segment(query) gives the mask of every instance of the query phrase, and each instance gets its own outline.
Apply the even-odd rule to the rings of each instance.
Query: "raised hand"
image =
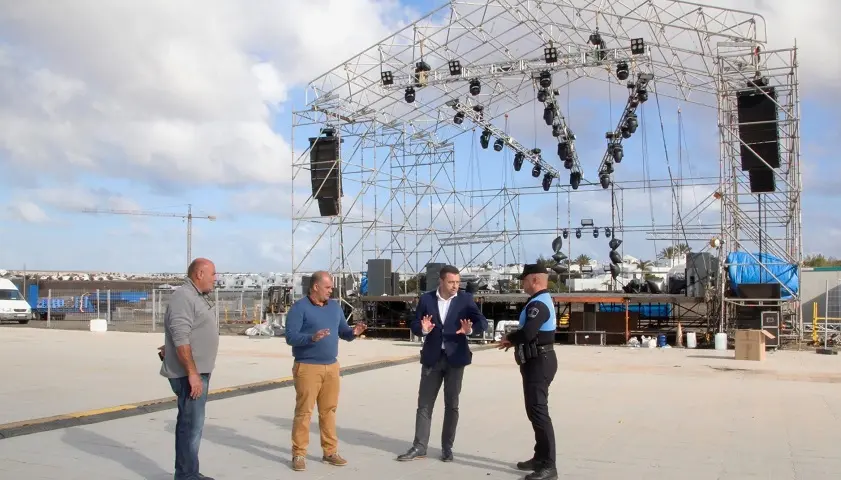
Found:
[[[367,328],[366,324],[361,322],[354,325],[353,332],[354,336],[358,336],[362,334]]]
[[[472,322],[468,319],[461,319],[460,322],[460,329],[455,333],[460,334],[462,334],[467,335],[472,329]]]
[[[313,342],[317,342],[324,338],[330,334],[330,330],[328,329],[323,329],[318,331],[312,336],[312,338]]]
[[[434,327],[434,325],[432,321],[432,316],[430,315],[424,315],[426,316],[422,317],[421,322],[422,329],[424,333],[429,333]]]

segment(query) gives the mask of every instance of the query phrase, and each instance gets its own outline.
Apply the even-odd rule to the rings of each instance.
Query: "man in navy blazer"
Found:
[[[474,331],[487,331],[488,321],[480,312],[471,294],[463,291],[459,291],[460,277],[458,269],[452,266],[446,266],[441,269],[438,289],[421,295],[410,329],[414,335],[425,338],[419,359],[422,366],[413,446],[406,452],[396,458],[400,461],[409,461],[426,457],[433,408],[442,384],[444,385],[445,410],[442,434],[442,461],[448,462],[453,460],[452,448],[454,443],[458,418],[458,405],[464,369],[473,359],[468,343],[468,337]]]

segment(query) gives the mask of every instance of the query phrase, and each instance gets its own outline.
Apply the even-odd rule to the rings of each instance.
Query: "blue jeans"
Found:
[[[177,398],[178,410],[175,437],[175,480],[193,480],[199,478],[199,450],[205,418],[205,409],[209,384],[210,374],[201,374],[203,389],[202,395],[194,401],[190,396],[191,389],[189,384],[188,377],[169,379],[171,387]]]

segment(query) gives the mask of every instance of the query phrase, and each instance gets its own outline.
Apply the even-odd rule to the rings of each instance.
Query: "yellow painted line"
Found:
[[[47,417],[38,418],[2,424],[0,424],[0,431],[4,431],[24,427],[30,427],[65,420],[77,419],[117,412],[135,410],[147,406],[176,401],[176,396],[109,407],[94,409]],[[208,394],[210,397],[257,387],[262,387],[292,381],[293,377],[289,376],[271,380],[215,389],[211,390]],[[340,368],[342,371],[367,367],[371,367],[381,364],[401,361],[418,358],[418,354],[409,356],[396,357],[364,363],[355,364]]]

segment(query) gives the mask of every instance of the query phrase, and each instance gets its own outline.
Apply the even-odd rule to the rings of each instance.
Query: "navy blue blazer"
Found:
[[[425,366],[433,366],[438,362],[442,353],[442,342],[448,363],[452,366],[457,367],[469,365],[472,360],[472,353],[469,347],[467,335],[455,333],[460,329],[460,319],[471,319],[473,333],[486,331],[488,327],[488,321],[480,312],[471,294],[460,290],[452,300],[445,319],[441,319],[436,291],[425,292],[420,296],[414,319],[410,325],[410,329],[416,336],[423,337],[422,324],[421,319],[427,315],[431,315],[434,328],[427,334],[420,355],[420,362]]]

